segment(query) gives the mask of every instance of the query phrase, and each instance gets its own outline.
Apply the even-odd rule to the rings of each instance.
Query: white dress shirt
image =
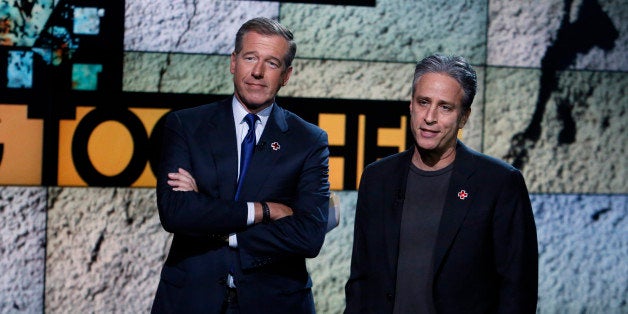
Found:
[[[241,144],[248,131],[248,125],[243,118],[249,113],[242,104],[241,104],[234,95],[232,102],[232,108],[234,119],[236,122],[236,133],[238,156],[238,176],[239,178]],[[258,142],[269,118],[270,113],[275,103],[256,114],[259,118],[256,122],[255,132],[256,134],[256,143]],[[248,202],[247,204],[248,208],[247,225],[253,225],[255,216],[254,202]],[[237,238],[235,233],[229,234],[229,246],[235,248],[237,247]]]

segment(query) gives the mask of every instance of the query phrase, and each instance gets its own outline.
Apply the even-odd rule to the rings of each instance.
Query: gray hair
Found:
[[[288,42],[289,48],[288,53],[284,56],[284,60],[286,67],[286,69],[290,67],[296,54],[297,46],[293,34],[289,29],[278,22],[272,19],[264,17],[256,17],[246,22],[241,26],[236,35],[234,52],[239,53],[242,49],[243,43],[242,43],[244,35],[249,32],[255,32],[262,35],[271,36],[277,35],[283,37]]]
[[[416,64],[412,86],[412,95],[414,95],[415,89],[415,85],[420,78],[425,74],[430,73],[440,73],[445,74],[456,80],[459,83],[463,90],[464,94],[462,98],[462,108],[466,111],[470,109],[472,103],[477,90],[477,76],[475,71],[467,61],[466,59],[461,56],[447,56],[439,54],[433,54],[423,59]]]

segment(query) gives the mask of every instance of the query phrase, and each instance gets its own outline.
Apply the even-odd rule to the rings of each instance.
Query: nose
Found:
[[[435,106],[431,106],[426,109],[424,117],[424,121],[428,124],[433,124],[437,122],[437,109]]]
[[[264,76],[263,63],[261,62],[257,62],[253,67],[251,73],[255,78],[261,78]]]

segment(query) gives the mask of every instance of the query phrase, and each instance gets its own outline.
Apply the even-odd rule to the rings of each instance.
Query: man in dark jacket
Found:
[[[477,87],[476,73],[463,57],[437,55],[424,58],[416,65],[409,108],[414,145],[411,149],[382,159],[371,164],[363,172],[358,193],[350,276],[346,284],[346,313],[466,313],[535,313],[537,301],[538,255],[536,229],[528,191],[522,174],[509,164],[474,151],[464,145],[456,136],[468,120]]]

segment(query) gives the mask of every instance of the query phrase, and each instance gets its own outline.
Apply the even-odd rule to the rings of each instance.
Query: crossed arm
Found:
[[[171,186],[173,191],[180,191],[184,192],[191,191],[198,192],[198,188],[195,180],[191,173],[182,168],[178,168],[178,172],[168,173],[168,179],[167,183]],[[270,212],[270,220],[276,220],[293,214],[293,209],[281,203],[271,202],[267,202]],[[262,206],[260,202],[254,202],[255,214],[255,218],[254,223],[262,222],[263,214]]]

